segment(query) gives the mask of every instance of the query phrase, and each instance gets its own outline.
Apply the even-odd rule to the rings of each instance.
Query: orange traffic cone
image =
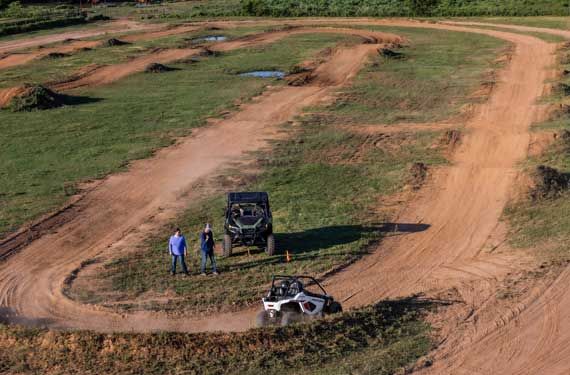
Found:
[[[286,250],[286,262],[290,262],[291,261],[291,257],[288,250],[287,252]]]

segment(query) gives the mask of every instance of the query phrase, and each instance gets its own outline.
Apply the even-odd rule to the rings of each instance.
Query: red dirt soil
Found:
[[[295,24],[331,23],[357,25],[393,25],[479,33],[508,40],[516,46],[511,61],[500,75],[489,102],[481,105],[466,125],[467,131],[453,159],[453,165],[435,174],[416,200],[402,210],[397,220],[411,233],[387,239],[370,255],[327,280],[333,295],[340,298],[347,307],[357,307],[386,298],[421,293],[432,295],[454,288],[469,309],[450,320],[451,332],[435,354],[435,364],[425,371],[440,374],[562,374],[570,371],[568,360],[570,294],[565,286],[570,282],[570,268],[564,271],[557,281],[533,292],[522,304],[503,310],[496,304],[495,291],[508,272],[520,269],[524,260],[507,255],[501,248],[505,236],[499,220],[512,192],[512,186],[518,173],[517,164],[527,156],[530,123],[541,119],[546,111],[536,102],[546,90],[545,81],[553,76],[555,46],[533,37],[500,31],[406,21],[308,19],[290,21]],[[290,119],[304,107],[317,102],[356,73],[365,59],[378,46],[362,45],[357,47],[341,50],[319,69],[318,80],[310,85],[272,90],[231,118],[199,131],[178,145],[160,152],[152,159],[135,163],[128,172],[110,177],[83,200],[81,213],[55,233],[42,237],[0,265],[0,305],[12,311],[11,321],[42,324],[57,328],[83,328],[107,331],[122,330],[148,331],[162,329],[193,331],[216,330],[245,330],[251,325],[253,311],[195,319],[171,319],[155,313],[121,315],[71,301],[62,294],[64,279],[85,260],[101,254],[131,231],[139,227],[159,210],[171,211],[178,208],[169,203],[182,196],[196,179],[215,172],[225,162],[265,145],[264,139],[275,136],[276,125]],[[413,233],[419,224],[430,225],[427,230]],[[455,329],[456,320],[462,321],[461,329]],[[76,248],[77,238],[82,238],[81,248]]]

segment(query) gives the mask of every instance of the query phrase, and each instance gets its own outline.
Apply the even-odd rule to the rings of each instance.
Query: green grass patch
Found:
[[[400,50],[404,55],[404,59],[387,59],[378,55],[372,63],[358,78],[353,86],[342,93],[339,100],[330,109],[331,115],[338,116],[343,123],[353,123],[388,124],[402,122],[435,122],[447,119],[457,114],[467,104],[480,102],[482,98],[470,97],[469,93],[476,91],[487,78],[483,74],[490,69],[500,68],[495,61],[500,53],[506,48],[507,43],[501,40],[476,34],[431,30],[427,34],[425,30],[409,28],[379,28],[409,38],[412,42],[410,46]]]
[[[282,328],[267,328],[251,330],[244,333],[228,334],[217,333],[207,334],[162,333],[152,334],[100,334],[86,331],[74,332],[49,331],[42,329],[30,329],[0,325],[0,371],[42,373],[47,371],[64,374],[79,373],[105,373],[109,374],[140,373],[166,374],[183,373],[217,374],[228,373],[253,374],[279,374],[285,372],[316,374],[341,374],[349,372],[367,374],[391,374],[412,364],[431,349],[433,345],[428,337],[429,327],[421,319],[423,312],[432,307],[430,302],[410,298],[401,300],[383,302],[371,307],[317,321],[310,324],[294,325]]]
[[[215,116],[224,109],[231,109],[235,99],[246,99],[261,92],[269,81],[260,79],[239,77],[230,72],[247,69],[275,68],[285,70],[315,54],[319,50],[346,39],[342,36],[313,34],[293,36],[270,46],[236,51],[197,63],[173,65],[180,70],[156,75],[138,74],[111,85],[91,90],[79,90],[72,94],[85,98],[84,104],[45,111],[12,114],[9,110],[0,110],[0,157],[3,163],[0,176],[0,235],[15,229],[24,222],[59,206],[67,199],[64,186],[88,179],[101,177],[125,167],[128,161],[149,156],[156,148],[169,145],[176,136],[187,135],[191,129],[204,124],[206,118]]]

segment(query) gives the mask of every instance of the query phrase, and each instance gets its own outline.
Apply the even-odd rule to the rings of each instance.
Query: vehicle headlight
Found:
[[[240,231],[240,228],[236,226],[230,225],[229,226],[230,231],[236,232]]]

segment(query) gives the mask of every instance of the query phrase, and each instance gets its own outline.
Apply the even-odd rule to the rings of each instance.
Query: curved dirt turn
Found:
[[[65,297],[62,292],[66,277],[86,259],[99,255],[130,232],[145,223],[158,212],[174,212],[192,197],[186,193],[193,184],[243,155],[264,146],[266,138],[275,138],[277,127],[297,114],[304,107],[316,104],[334,89],[343,85],[356,74],[369,55],[378,49],[378,44],[364,44],[335,51],[328,62],[316,69],[314,83],[301,87],[286,87],[269,91],[230,118],[196,132],[182,143],[161,151],[151,159],[134,163],[128,172],[111,176],[79,202],[79,215],[52,234],[44,236],[0,264],[0,306],[4,307],[2,314],[7,321],[42,324],[57,328],[82,328],[106,331],[127,330],[145,331],[160,330],[192,331],[215,330],[243,330],[251,327],[253,311],[216,316],[209,319],[173,319],[160,314],[146,313],[123,315],[76,303]],[[400,41],[398,37],[386,34],[372,33],[388,41]],[[78,237],[82,240],[81,250],[74,245]]]

